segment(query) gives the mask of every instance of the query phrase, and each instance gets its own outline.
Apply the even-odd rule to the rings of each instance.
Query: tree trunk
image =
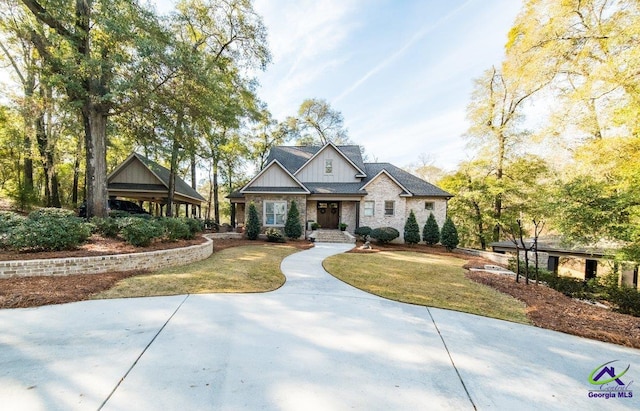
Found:
[[[214,219],[215,223],[219,226],[220,222],[220,211],[218,193],[219,195],[218,176],[218,162],[217,159],[213,166],[213,190],[214,212]]]
[[[476,224],[478,232],[478,239],[480,243],[482,251],[486,249],[486,240],[484,237],[484,230],[482,218],[482,213],[478,203],[474,201],[473,204],[475,215]]]
[[[78,138],[77,146],[75,156],[73,175],[72,197],[72,201],[74,208],[78,208],[79,192],[78,194],[79,189],[80,167],[80,157],[82,153],[82,139]]]
[[[235,228],[237,226],[236,221],[236,208],[235,203],[231,203],[230,210],[230,222],[231,226]],[[228,177],[228,190],[229,194],[231,194],[233,190],[233,186],[232,179],[233,170],[231,166],[229,166],[227,175]]]
[[[182,139],[183,127],[184,113],[180,110],[177,114],[176,123],[176,127],[174,132],[174,136],[171,153],[171,158],[169,182],[166,217],[174,217],[174,203],[176,174],[178,166],[178,152],[180,148],[180,142]]]
[[[108,118],[107,113],[102,111],[101,109],[89,100],[85,100],[82,109],[82,114],[85,132],[86,169],[85,173],[86,183],[86,191],[87,217],[107,217],[107,199],[108,193],[107,189],[106,150],[106,129]]]

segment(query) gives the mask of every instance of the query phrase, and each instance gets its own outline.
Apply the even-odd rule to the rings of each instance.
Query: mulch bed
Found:
[[[75,275],[69,276],[46,276],[19,278],[0,279],[0,308],[22,308],[65,303],[89,299],[93,295],[111,288],[122,279],[147,273],[147,271],[129,271],[98,274]],[[184,240],[172,242],[156,242],[147,247],[135,247],[118,240],[93,236],[89,242],[76,250],[53,252],[36,252],[32,253],[0,252],[0,260],[14,260],[43,259],[69,257],[79,257],[152,251],[182,247],[203,243],[205,239],[201,237],[193,240]],[[255,241],[231,239],[214,240],[214,252],[227,248],[247,245],[268,244],[264,241]],[[310,249],[314,245],[307,241],[290,241],[285,244],[301,249]]]

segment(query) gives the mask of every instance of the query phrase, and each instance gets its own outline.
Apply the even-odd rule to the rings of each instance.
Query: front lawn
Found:
[[[185,294],[196,293],[252,292],[262,292],[275,290],[284,284],[285,278],[280,270],[280,264],[283,258],[300,250],[292,246],[265,244],[227,248],[216,252],[207,259],[187,265],[156,271],[151,274],[131,277],[119,281],[113,288],[92,296],[97,299]]]
[[[401,251],[385,251],[377,253],[348,253],[331,256],[322,263],[329,273],[351,285],[376,295],[398,301],[415,304],[448,309],[516,322],[530,324],[525,314],[525,304],[492,288],[473,282],[465,277],[464,260],[440,255]]]

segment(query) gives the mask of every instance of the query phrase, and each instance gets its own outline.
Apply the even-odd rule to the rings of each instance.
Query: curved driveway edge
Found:
[[[631,398],[591,398],[588,391],[606,388],[589,384],[588,377],[595,368],[611,360],[617,374],[629,364],[629,371],[618,379],[633,392],[632,380],[640,380],[640,351],[517,324],[460,313],[393,302],[356,290],[327,274],[320,263],[327,256],[348,250],[351,245],[317,244],[315,248],[288,256],[281,265],[288,281],[276,292],[261,294],[223,294],[92,301],[30,309],[0,310],[0,397],[6,409],[45,410],[298,410],[535,409],[639,409],[640,387]]]

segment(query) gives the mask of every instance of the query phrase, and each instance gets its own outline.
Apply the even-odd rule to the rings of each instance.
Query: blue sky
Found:
[[[452,171],[460,161],[471,159],[474,153],[468,149],[462,136],[468,127],[466,109],[475,79],[493,64],[501,64],[507,34],[522,4],[519,0],[256,0],[254,6],[267,26],[273,61],[264,72],[258,74],[260,98],[267,103],[274,117],[279,120],[294,114],[305,98],[321,98],[329,101],[333,108],[342,112],[351,139],[364,146],[371,160],[386,161],[402,166],[417,161],[420,154],[425,153],[433,159],[435,165]],[[160,11],[164,11],[173,0],[158,0]]]

